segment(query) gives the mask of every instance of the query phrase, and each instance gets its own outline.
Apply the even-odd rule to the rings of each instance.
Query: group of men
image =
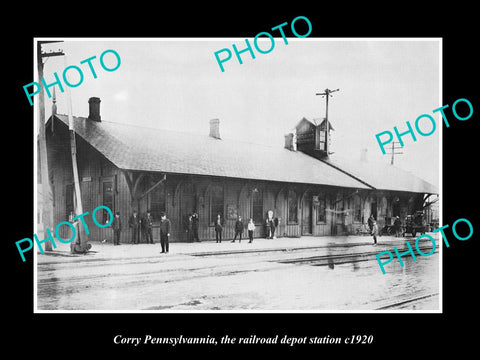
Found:
[[[252,218],[250,218],[246,226],[243,221],[241,216],[238,216],[234,226],[235,233],[234,238],[231,242],[234,243],[239,236],[239,242],[241,242],[244,229],[247,228],[249,240],[249,243],[252,243],[255,226],[254,222]],[[265,230],[267,239],[272,239],[276,238],[274,234],[275,234],[275,230],[278,225],[278,218],[274,219],[272,215],[269,210],[269,215],[265,223]],[[216,242],[221,243],[222,239],[222,235],[224,224],[224,222],[219,213],[214,223],[214,227],[216,235]]]
[[[152,231],[153,225],[153,218],[149,209],[141,218],[138,215],[136,210],[133,210],[128,223],[129,228],[132,229],[132,233],[131,244],[139,244],[140,229],[144,238],[144,239],[147,244],[154,244]],[[163,211],[160,215],[161,218],[160,223],[160,240],[162,251],[162,253],[169,253],[169,240],[171,229],[171,223]],[[122,229],[122,223],[120,217],[120,213],[116,212],[110,227],[113,229],[114,237],[114,245],[120,245],[120,236]]]
[[[216,243],[221,243],[222,241],[222,235],[224,227],[224,219],[220,216],[222,215],[218,214],[216,219],[214,222],[214,227],[216,238]],[[244,225],[241,216],[238,216],[235,225],[234,230],[235,228],[235,236],[232,242],[236,242],[235,241],[238,235],[239,237],[239,241],[241,241],[242,234],[244,229]]]
[[[200,242],[198,233],[199,225],[199,218],[198,213],[195,211],[188,215],[186,220],[184,224],[185,228],[186,233],[187,231],[188,239],[189,241]]]
[[[141,218],[135,209],[129,218],[128,225],[132,232],[131,244],[139,244],[140,229],[144,239],[147,244],[153,244],[153,236],[152,232],[153,224],[153,218],[149,209]],[[184,224],[185,230],[187,233],[189,241],[200,242],[198,231],[199,229],[199,214],[195,211],[186,217]],[[170,220],[166,218],[166,214],[162,211],[160,225],[160,240],[162,248],[162,253],[169,253],[169,240],[171,228],[171,224]],[[245,226],[240,215],[238,216],[234,227],[236,233],[232,242],[235,242],[238,236],[240,242],[245,228],[247,228],[250,244],[253,240],[255,225],[252,218]],[[111,226],[114,236],[114,245],[120,245],[120,236],[122,229],[122,223],[120,219],[120,213],[116,212],[113,220]],[[275,230],[278,225],[278,219],[273,217],[270,213],[265,223],[266,237],[270,239],[275,239]],[[224,226],[224,221],[219,213],[214,223],[214,228],[216,235],[216,243],[222,242],[222,234]]]

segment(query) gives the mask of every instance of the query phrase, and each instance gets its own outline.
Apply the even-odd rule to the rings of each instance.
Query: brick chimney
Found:
[[[101,102],[100,98],[96,97],[92,97],[88,100],[89,106],[89,114],[88,119],[94,121],[101,122],[100,109],[100,102]]]
[[[293,133],[289,133],[285,135],[285,148],[289,150],[293,151],[295,150],[294,141],[294,135]]]
[[[219,131],[219,119],[211,119],[210,122],[210,132],[209,136],[216,139],[221,139]]]

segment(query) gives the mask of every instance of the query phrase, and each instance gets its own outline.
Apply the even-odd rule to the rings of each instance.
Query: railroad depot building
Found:
[[[132,235],[127,222],[134,208],[141,217],[150,208],[154,221],[153,240],[159,241],[160,212],[165,211],[172,224],[171,242],[189,241],[185,226],[186,220],[194,210],[199,214],[199,236],[201,240],[215,239],[214,220],[219,213],[225,221],[223,239],[231,239],[234,235],[234,224],[239,214],[246,224],[250,216],[256,224],[254,237],[265,237],[264,223],[270,209],[279,222],[275,233],[279,237],[319,236],[355,234],[372,213],[376,219],[380,228],[397,216],[403,220],[406,215],[422,209],[429,196],[439,192],[436,187],[410,173],[388,164],[377,164],[366,161],[337,158],[328,154],[331,126],[324,121],[318,126],[304,118],[299,121],[294,132],[286,135],[284,147],[274,147],[220,138],[219,119],[210,120],[210,135],[201,135],[122,124],[102,120],[100,114],[100,98],[89,98],[89,117],[73,117],[77,148],[77,157],[83,212],[91,213],[98,205],[106,205],[114,212],[119,212],[123,227],[120,242],[129,243]],[[54,203],[54,224],[67,221],[75,210],[73,176],[67,115],[57,114],[54,109],[46,125],[47,151]],[[90,231],[89,241],[112,240],[112,229],[96,227],[90,217],[84,217]],[[106,223],[109,214],[98,211],[97,221]],[[67,234],[60,234],[68,239]]]

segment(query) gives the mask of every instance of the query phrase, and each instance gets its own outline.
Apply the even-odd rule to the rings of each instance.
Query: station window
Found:
[[[159,220],[161,212],[162,212],[166,211],[165,190],[164,182],[153,189],[150,193],[150,205],[151,215],[154,220]]]
[[[108,207],[112,212],[113,213],[115,212],[114,205],[114,196],[113,181],[103,181],[102,184],[102,189],[103,205]],[[109,217],[110,216],[107,210],[103,209],[103,219],[102,219],[104,224],[108,221],[110,220]]]
[[[297,195],[293,190],[289,190],[288,195],[288,222],[290,223],[294,223],[294,224],[298,223],[298,199]]]
[[[255,188],[252,192],[252,218],[255,224],[259,224],[263,222],[263,193],[261,189],[257,188]]]
[[[317,223],[325,223],[326,221],[326,196],[325,194],[322,194],[318,195],[318,200],[319,202],[317,208]]]
[[[217,215],[220,214],[222,219],[224,218],[224,189],[222,185],[212,185],[210,191],[210,217],[209,221],[212,226],[216,218],[217,220]]]
[[[360,222],[362,221],[361,210],[361,200],[360,196],[356,195],[355,195],[353,199],[354,210],[352,211],[354,212],[353,217],[354,222]]]
[[[326,150],[325,145],[326,141],[325,143],[326,135],[325,137],[326,131],[324,130],[320,130],[319,135],[320,135],[319,144],[319,150],[323,150],[324,151]]]

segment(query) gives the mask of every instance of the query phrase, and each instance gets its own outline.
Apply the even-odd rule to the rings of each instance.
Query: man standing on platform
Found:
[[[374,220],[372,224],[372,226],[371,235],[373,236],[374,244],[372,245],[377,245],[377,241],[378,227],[376,221]]]
[[[193,241],[196,242],[200,242],[198,234],[199,224],[199,217],[197,212],[195,210],[192,215],[192,223]]]
[[[224,222],[219,213],[217,216],[217,218],[214,223],[214,227],[216,236],[216,243],[221,243],[222,239],[222,235]]]
[[[374,218],[373,214],[370,214],[370,216],[367,221],[368,227],[369,227],[369,231],[372,232],[373,224],[375,222],[375,218]]]
[[[153,238],[152,231],[153,223],[153,219],[151,215],[150,210],[148,209],[141,222],[142,224],[142,228],[144,235],[147,244],[153,244]]]
[[[242,221],[241,216],[238,216],[238,219],[235,224],[235,234],[234,239],[230,242],[235,242],[238,234],[239,236],[239,242],[241,242],[242,234],[244,229],[244,225]]]
[[[139,230],[140,220],[135,209],[133,212],[129,219],[129,226],[132,230],[132,234],[131,243],[134,244],[138,244],[138,234]]]
[[[120,237],[122,226],[121,227],[120,213],[118,212],[116,212],[115,216],[112,222],[111,226],[113,230],[114,234],[114,245],[120,245]]]
[[[161,253],[168,253],[169,251],[169,239],[171,227],[171,223],[169,219],[166,218],[166,214],[163,212],[161,213],[160,232],[160,240],[162,249]]]
[[[394,232],[396,237],[397,237],[401,236],[402,232],[402,223],[398,215],[397,217],[396,215],[395,219],[393,229],[394,227]]]

